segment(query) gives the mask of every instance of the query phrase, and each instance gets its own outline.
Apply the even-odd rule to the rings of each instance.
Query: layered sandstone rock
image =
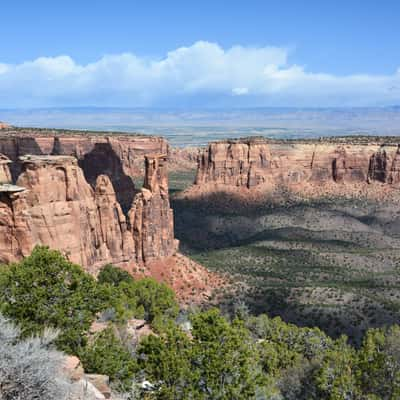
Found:
[[[176,250],[176,244],[173,238],[173,220],[168,198],[168,186],[163,158],[151,157],[146,162],[145,187],[136,195],[127,220],[118,201],[111,181],[107,175],[98,175],[94,189],[87,182],[76,158],[68,156],[27,156],[21,158],[22,171],[17,181],[18,191],[7,191],[0,186],[0,232],[4,239],[0,240],[0,260],[7,262],[16,260],[29,254],[36,244],[43,244],[59,250],[72,261],[78,263],[94,274],[105,263],[112,263],[119,266],[126,267],[133,263],[140,263],[173,255]]]
[[[12,161],[2,154],[0,154],[0,184],[7,184],[12,183],[12,179],[9,167],[10,162]]]
[[[173,235],[173,213],[169,203],[168,188],[168,180],[166,160],[166,155],[158,155],[154,156],[146,156],[146,173],[143,187],[140,193],[136,196],[129,214],[130,223],[135,241],[135,250],[139,261],[146,262],[159,256],[166,257],[172,254],[171,249],[176,249],[178,244]]]
[[[200,186],[209,183],[231,186],[252,188],[263,184],[270,185],[300,185],[306,183],[322,185],[328,182],[343,183],[366,183],[372,180],[385,183],[396,184],[400,183],[400,151],[397,145],[364,144],[334,143],[315,142],[307,143],[293,141],[281,142],[270,142],[264,139],[246,139],[211,143],[198,159],[198,169],[195,183]]]
[[[184,304],[202,302],[210,296],[212,291],[226,283],[220,277],[176,252],[178,243],[174,238],[173,216],[168,197],[167,160],[169,149],[166,141],[160,138],[130,135],[107,136],[90,134],[62,134],[58,131],[9,128],[0,133],[0,149],[13,163],[4,158],[2,177],[3,182],[9,181],[10,175],[7,167],[12,166],[12,183],[0,184],[0,262],[14,262],[30,254],[35,245],[42,244],[59,250],[71,260],[81,265],[89,272],[96,274],[104,264],[111,263],[125,269],[136,277],[151,276],[172,286],[177,292],[178,299]],[[135,189],[133,182],[139,175],[144,180],[143,189]]]
[[[21,172],[22,165],[18,162],[20,156],[29,155],[64,155],[76,157],[80,166],[83,170],[86,179],[94,189],[98,175],[107,175],[111,180],[122,208],[125,213],[129,210],[136,192],[133,178],[138,177],[142,178],[144,174],[144,156],[148,154],[168,154],[168,144],[166,140],[160,137],[137,135],[103,135],[85,132],[69,134],[64,134],[57,131],[46,131],[45,135],[41,130],[29,129],[16,129],[10,128],[0,132],[0,152],[13,161],[11,171],[15,181]]]
[[[199,147],[185,147],[181,148],[175,147],[171,147],[169,150],[168,159],[168,163],[169,171],[177,172],[186,171],[190,171],[196,169],[197,161],[200,149]]]
[[[0,261],[7,263],[20,259],[21,257],[29,255],[34,245],[34,241],[31,232],[31,219],[27,212],[28,207],[25,198],[25,193],[24,188],[20,188],[16,186],[9,187],[4,185],[0,185]]]

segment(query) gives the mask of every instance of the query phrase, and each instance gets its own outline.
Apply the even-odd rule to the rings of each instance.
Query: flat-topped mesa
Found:
[[[339,143],[326,143],[322,140],[308,143],[303,141],[271,141],[263,139],[247,139],[211,143],[198,158],[198,169],[195,184],[200,185],[209,183],[229,186],[253,188],[263,184],[268,185],[295,185],[307,183],[322,185],[329,182],[342,183],[359,183],[375,181],[396,185],[400,183],[400,149],[398,144],[384,144],[372,143],[352,144],[347,142]]]
[[[22,165],[18,162],[20,156],[29,155],[64,155],[76,157],[80,166],[83,170],[86,179],[94,189],[98,175],[107,175],[111,179],[120,204],[126,214],[130,207],[136,192],[133,178],[143,177],[144,169],[144,156],[148,154],[168,154],[168,142],[162,137],[131,134],[115,134],[109,135],[105,133],[49,130],[22,128],[11,128],[0,131],[0,152],[12,160],[11,171],[15,182],[21,172]]]
[[[169,206],[167,182],[164,178],[165,171],[159,171],[159,161],[164,158],[153,158],[157,163],[146,162],[146,180],[154,182],[149,189],[162,188],[154,192],[145,188],[135,196],[129,215],[129,221],[125,216],[119,203],[110,178],[106,175],[98,175],[94,189],[86,180],[76,158],[71,156],[47,156],[29,155],[20,158],[22,171],[17,182],[20,192],[8,192],[0,193],[0,231],[2,235],[0,241],[0,261],[5,262],[15,261],[29,254],[36,244],[42,244],[61,251],[72,261],[81,265],[90,272],[96,273],[100,267],[108,263],[128,268],[152,259],[159,259],[176,253],[176,244],[174,239],[172,211]],[[147,175],[148,170],[158,178],[151,179]],[[166,197],[161,193],[166,189]]]

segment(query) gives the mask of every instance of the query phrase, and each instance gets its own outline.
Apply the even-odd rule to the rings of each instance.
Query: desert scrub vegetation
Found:
[[[126,273],[111,265],[105,266],[96,280],[58,253],[43,247],[37,247],[31,255],[19,263],[0,267],[0,307],[5,316],[0,318],[0,400],[12,400],[67,400],[69,387],[63,376],[58,375],[62,355],[57,348],[79,356],[87,372],[109,375],[113,386],[125,392],[120,398],[156,400],[230,400],[234,399],[247,400],[394,400],[400,398],[400,329],[397,325],[368,331],[359,347],[350,346],[346,335],[334,339],[316,327],[300,327],[263,314],[254,317],[243,300],[224,312],[210,307],[180,310],[171,289],[150,279],[136,280]],[[139,341],[121,333],[128,318],[139,315],[145,318],[154,330]],[[311,304],[312,312],[322,318],[334,315],[336,328],[342,324],[334,310],[322,304],[317,306]],[[276,307],[284,305],[289,296],[289,288],[277,288]],[[90,322],[100,319],[107,322],[107,328],[96,333],[89,333]],[[82,290],[89,290],[97,299],[88,299]],[[48,331],[48,326],[59,330],[59,337]],[[309,292],[313,295],[314,288],[310,287]]]
[[[0,400],[67,400],[71,391],[71,385],[62,373],[62,364],[64,355],[60,352],[54,349],[54,341],[57,336],[57,332],[52,330],[44,329],[42,335],[36,335],[21,339],[21,331],[19,327],[0,314]]]
[[[173,171],[169,172],[168,176],[169,182],[169,191],[171,195],[179,192],[184,190],[193,184],[196,174],[196,170],[190,170],[186,171]]]
[[[118,338],[113,337],[111,328],[93,341],[89,341],[89,328],[94,321],[99,319],[108,322],[110,326],[122,326],[130,318],[144,318],[157,331],[176,317],[179,310],[174,293],[169,287],[150,278],[135,280],[127,273],[110,265],[105,266],[100,272],[98,280],[85,272],[81,267],[70,262],[57,251],[38,246],[33,250],[31,255],[18,263],[0,266],[0,312],[20,325],[20,338],[26,338],[43,333],[46,327],[57,329],[60,333],[55,339],[55,344],[58,350],[81,357],[85,368],[91,372],[107,374],[114,380],[119,380],[123,383],[127,376],[132,377],[132,370],[125,361],[130,358],[129,346]],[[118,365],[122,367],[122,360],[127,373],[122,373]],[[100,363],[98,353],[104,358]]]

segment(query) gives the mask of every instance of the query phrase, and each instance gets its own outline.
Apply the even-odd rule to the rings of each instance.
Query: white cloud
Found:
[[[199,41],[188,47],[182,47],[170,52],[163,58],[157,60],[139,57],[130,53],[107,55],[88,65],[79,65],[70,56],[42,57],[16,65],[0,63],[0,107],[70,105],[103,105],[128,106],[175,105],[194,98],[199,100],[197,104],[212,105],[213,99],[218,98],[220,103],[234,104],[234,97],[240,96],[251,105],[371,105],[400,103],[400,91],[392,89],[400,87],[400,68],[391,75],[370,75],[366,74],[342,76],[318,72],[309,72],[302,66],[288,63],[288,49],[276,47],[248,47],[236,46],[226,50],[214,43]]]
[[[233,88],[232,91],[233,94],[236,95],[240,96],[241,95],[245,95],[249,93],[249,92],[248,88],[242,87],[238,87],[240,88]]]

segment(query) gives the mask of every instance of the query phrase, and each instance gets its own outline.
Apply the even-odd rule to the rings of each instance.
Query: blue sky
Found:
[[[382,105],[400,103],[400,1],[388,0],[338,1],[215,1],[101,1],[42,1],[3,0],[1,5],[0,42],[0,107],[25,107],[83,105],[120,106],[255,106]]]

